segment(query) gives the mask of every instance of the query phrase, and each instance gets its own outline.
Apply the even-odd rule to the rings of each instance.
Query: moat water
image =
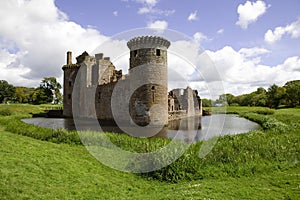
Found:
[[[232,134],[239,134],[248,132],[252,130],[256,130],[260,127],[258,124],[248,120],[244,118],[241,118],[236,115],[230,115],[218,114],[209,116],[185,118],[180,120],[176,120],[169,122],[169,126],[162,129],[155,136],[159,137],[176,139],[181,140],[187,142],[194,142],[211,138],[217,136],[222,136]],[[73,119],[65,118],[31,118],[29,119],[23,119],[24,122],[36,125],[42,127],[50,128],[54,129],[61,128],[71,130],[92,130],[109,132],[124,133],[120,128],[114,125],[99,122],[101,123],[101,129],[98,123],[96,124],[87,120],[80,120],[80,127],[78,127],[78,120],[76,120],[77,127]]]

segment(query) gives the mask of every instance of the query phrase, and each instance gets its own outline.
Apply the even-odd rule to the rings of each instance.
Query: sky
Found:
[[[189,38],[189,42],[177,41],[172,42],[170,51],[184,52],[185,59],[179,58],[174,54],[169,54],[169,68],[184,78],[193,89],[197,89],[201,97],[210,98],[208,89],[214,81],[213,77],[218,73],[222,81],[224,88],[222,92],[237,95],[254,91],[259,87],[268,88],[271,84],[284,85],[287,81],[300,79],[300,0],[198,0],[94,0],[0,0],[0,80],[4,79],[16,86],[37,87],[44,77],[54,76],[62,83],[63,74],[62,67],[66,62],[66,52],[70,50],[75,57],[85,51],[93,54],[99,45],[107,56],[117,58],[120,53],[125,52],[119,60],[115,59],[114,65],[126,73],[128,68],[128,50],[125,41],[115,37],[122,33],[139,28],[148,28],[163,31],[173,30]],[[208,65],[217,70],[212,72],[210,67],[203,67],[203,52],[212,62]],[[190,61],[199,71],[187,66]],[[186,87],[177,83],[168,87]],[[105,41],[109,48],[110,52],[104,48]],[[174,73],[170,72],[169,78],[171,81]],[[196,72],[201,74],[201,78],[197,78]]]

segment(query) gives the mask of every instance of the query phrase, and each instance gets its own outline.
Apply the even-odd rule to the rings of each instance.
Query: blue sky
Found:
[[[68,15],[69,19],[85,27],[91,26],[95,28],[105,35],[110,36],[129,29],[145,27],[150,23],[158,20],[167,22],[169,28],[183,33],[191,37],[197,32],[201,32],[208,37],[208,40],[202,41],[201,45],[206,49],[215,51],[227,45],[231,46],[235,49],[248,48],[255,46],[263,47],[281,51],[274,56],[270,55],[265,59],[265,64],[273,65],[284,61],[287,56],[297,55],[297,48],[291,49],[294,44],[300,44],[300,40],[291,39],[286,36],[281,44],[271,45],[264,42],[264,36],[267,30],[286,25],[295,21],[300,17],[300,2],[296,0],[285,0],[287,1],[274,0],[264,1],[268,10],[253,23],[249,24],[247,29],[243,29],[236,24],[239,16],[237,9],[240,4],[244,4],[248,1],[242,0],[223,1],[217,0],[189,0],[185,1],[175,0],[152,0],[148,2],[157,2],[152,9],[159,12],[139,14],[140,9],[148,6],[147,1],[129,0],[115,0],[109,1],[89,0],[83,1],[61,0],[57,0],[56,5]],[[197,13],[196,19],[189,21],[188,18],[191,13]],[[223,30],[222,34],[217,32]]]
[[[215,64],[223,78],[226,92],[237,94],[254,91],[259,86],[267,88],[272,82],[282,86],[287,81],[300,78],[300,0],[227,0],[185,0],[113,0],[109,1],[91,0],[80,1],[66,0],[2,0],[0,4],[0,64],[0,79],[5,79],[16,85],[36,86],[44,76],[54,76],[62,80],[61,66],[65,63],[65,54],[66,50],[72,50],[75,55],[85,50],[91,51],[104,40],[124,31],[136,28],[151,27],[174,30],[183,33],[199,43],[205,50]],[[190,85],[201,91],[204,87],[203,83],[195,82]]]

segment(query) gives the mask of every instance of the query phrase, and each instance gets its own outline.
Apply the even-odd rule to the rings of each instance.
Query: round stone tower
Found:
[[[167,50],[170,46],[170,42],[162,37],[150,36],[143,36],[131,39],[127,44],[127,45],[130,50],[130,66],[129,70],[130,88],[130,94],[129,111],[133,122],[140,126],[153,125],[164,125],[168,124],[168,83],[167,79],[168,75],[167,70]]]

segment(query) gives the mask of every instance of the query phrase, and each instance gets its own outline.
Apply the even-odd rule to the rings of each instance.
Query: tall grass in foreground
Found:
[[[181,180],[203,179],[209,177],[236,177],[247,176],[292,168],[298,165],[300,160],[299,125],[300,118],[299,111],[295,109],[296,114],[288,113],[290,117],[286,119],[286,113],[281,110],[279,114],[269,115],[264,115],[249,111],[245,112],[240,107],[237,113],[245,117],[262,125],[262,130],[234,136],[227,136],[220,138],[210,153],[203,159],[199,159],[199,153],[202,146],[203,142],[190,145],[187,150],[181,157],[171,164],[159,170],[142,174],[141,175],[147,178],[156,179],[163,181],[175,182]],[[0,116],[0,124],[4,126],[7,131],[18,134],[35,138],[41,140],[59,143],[82,144],[77,132],[59,129],[55,130],[39,127],[29,124],[24,123],[20,119],[24,117],[28,117],[28,114],[20,114],[22,115]],[[111,142],[126,151],[142,153],[152,152],[168,144],[172,140],[157,138],[136,138],[123,134],[105,133]],[[81,138],[85,144],[99,146],[106,148],[106,144],[98,140],[94,140],[93,137],[101,137],[104,133],[98,133],[87,131],[79,133],[81,136],[85,134],[90,136]],[[137,161],[127,162],[127,167],[137,169],[153,165],[157,162],[166,162],[169,156],[163,156],[145,163]],[[185,144],[178,141],[178,148],[184,148]],[[168,152],[172,154],[175,152]]]
[[[41,140],[46,141],[57,143],[79,144],[81,144],[80,138],[79,137],[76,131],[69,131],[62,129],[56,129],[56,130],[40,127],[30,124],[24,123],[26,122],[21,121],[21,118],[25,118],[29,116],[27,115],[22,114],[24,115],[14,116],[0,116],[0,124],[4,126],[5,126],[5,130],[13,133],[21,135],[30,137]]]

